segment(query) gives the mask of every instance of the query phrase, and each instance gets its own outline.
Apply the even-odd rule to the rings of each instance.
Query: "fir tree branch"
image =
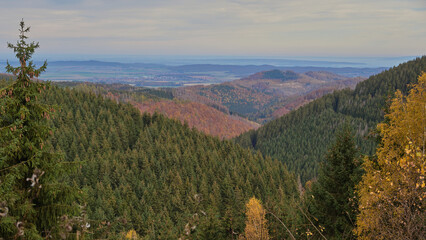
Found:
[[[266,214],[269,214],[276,218],[285,228],[289,233],[292,239],[295,240],[296,240],[296,239],[289,229],[287,227],[275,214],[271,212],[267,212]]]
[[[324,239],[327,240],[327,239],[315,225],[311,220],[305,213],[301,208],[302,207],[298,206],[299,209],[302,213],[308,220],[311,224]]]
[[[12,168],[17,167],[17,166],[31,161],[35,156],[35,155],[30,159],[26,160],[14,165],[1,169],[0,168],[0,172],[2,172]]]

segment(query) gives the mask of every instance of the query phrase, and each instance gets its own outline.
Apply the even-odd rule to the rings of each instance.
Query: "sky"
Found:
[[[0,0],[0,56],[10,56],[11,50],[6,48],[6,42],[16,42],[19,22],[23,17],[26,24],[31,26],[30,40],[39,41],[41,47],[37,52],[44,54],[144,55],[274,56],[302,56],[324,57],[328,56],[349,57],[373,57],[420,56],[426,54],[426,0],[237,0],[72,0]]]

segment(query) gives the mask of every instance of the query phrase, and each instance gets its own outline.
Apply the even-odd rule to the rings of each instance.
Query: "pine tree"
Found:
[[[226,235],[220,220],[220,216],[218,210],[209,208],[206,212],[202,211],[201,210],[199,215],[198,213],[199,219],[199,223],[196,227],[196,237],[193,239],[208,240],[215,240],[228,239]]]
[[[426,137],[426,72],[419,77],[419,83],[413,85],[408,97],[403,97],[402,93],[398,90],[391,104],[389,112],[386,116],[387,121],[378,125],[379,132],[382,138],[381,145],[377,150],[377,159],[366,159],[364,166],[366,173],[358,187],[359,197],[359,207],[360,213],[357,218],[357,232],[359,239],[423,239],[426,235],[426,227],[425,223],[426,215],[425,207],[426,199],[425,173],[426,169],[425,147]]]
[[[75,188],[65,184],[63,177],[64,166],[62,166],[60,155],[52,152],[47,144],[47,140],[52,131],[48,126],[48,121],[55,110],[52,106],[41,103],[41,92],[49,88],[49,84],[36,79],[47,67],[46,61],[38,70],[30,59],[40,44],[34,42],[28,43],[26,41],[29,30],[21,20],[20,25],[20,32],[19,39],[16,45],[8,43],[8,47],[13,49],[20,63],[19,67],[14,67],[7,63],[6,71],[13,74],[18,78],[12,84],[0,90],[0,206],[0,236],[7,238],[22,239],[37,239],[52,236],[57,238],[62,229],[59,226],[59,217],[76,214],[79,207],[74,204],[79,194]]]
[[[307,193],[309,213],[317,219],[319,228],[330,239],[353,239],[352,229],[354,228],[357,206],[357,200],[355,196],[355,185],[359,182],[361,174],[359,161],[357,161],[357,151],[352,133],[349,125],[345,125],[337,132],[335,141],[330,147],[320,170],[318,181],[313,184],[311,191]],[[318,233],[313,231],[314,234]]]

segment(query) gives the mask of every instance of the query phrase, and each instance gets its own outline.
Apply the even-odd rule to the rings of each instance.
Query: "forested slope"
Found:
[[[365,139],[371,130],[375,129],[376,124],[383,120],[387,99],[399,88],[405,95],[409,89],[408,84],[416,82],[422,71],[426,71],[426,55],[373,76],[357,85],[355,90],[341,90],[325,96],[310,103],[278,119],[271,121],[255,131],[250,131],[236,138],[236,142],[245,147],[250,147],[260,151],[264,154],[282,161],[305,182],[315,177],[318,170],[318,163],[323,157],[329,144],[332,140],[337,127],[346,121],[351,124],[356,132],[356,142],[362,153],[369,154],[375,150],[375,141],[371,139]]]
[[[131,103],[142,112],[146,112],[152,114],[156,112],[163,114],[169,118],[176,119],[183,123],[187,123],[189,127],[193,127],[200,131],[212,136],[216,136],[222,139],[229,139],[237,136],[246,131],[257,128],[261,125],[259,124],[248,120],[237,115],[230,115],[201,103],[188,101],[170,100],[164,100],[160,101],[146,101],[142,103],[135,102]]]
[[[96,93],[119,102],[130,103],[144,113],[146,112],[152,114],[155,112],[162,114],[169,118],[178,120],[182,123],[187,123],[190,128],[194,128],[209,135],[218,137],[222,139],[230,139],[252,129],[255,129],[261,125],[238,116],[223,112],[205,104],[190,101],[180,100],[173,97],[172,90],[168,89],[158,89],[135,87],[125,84],[98,84],[88,83],[66,82],[54,83],[59,86],[72,88],[80,91]]]
[[[206,86],[197,85],[177,88],[173,89],[173,95],[177,98],[202,103],[213,106],[222,111],[229,112],[243,116],[259,123],[264,123],[276,117],[280,113],[279,109],[284,107],[291,110],[305,104],[308,98],[315,99],[337,89],[342,89],[347,87],[354,88],[356,84],[364,79],[360,77],[354,78],[349,78],[328,72],[315,72],[297,73],[293,71],[282,71],[275,69],[256,73],[247,77],[219,84],[214,84]]]
[[[54,149],[65,153],[65,160],[78,164],[78,173],[72,177],[86,193],[87,206],[85,210],[92,226],[89,235],[98,238],[110,237],[134,228],[140,236],[145,236],[149,239],[176,239],[187,234],[188,227],[193,229],[189,231],[192,239],[230,239],[244,231],[244,204],[252,196],[262,199],[264,206],[275,213],[288,223],[291,223],[294,197],[298,196],[294,179],[288,172],[282,163],[254,154],[229,141],[223,141],[188,128],[177,121],[168,119],[160,115],[141,115],[138,110],[129,104],[118,104],[114,101],[92,93],[54,87],[46,97],[46,101],[60,106],[61,110],[52,123],[56,129],[51,140]],[[277,221],[270,220],[270,228],[273,236],[286,237],[285,232]]]

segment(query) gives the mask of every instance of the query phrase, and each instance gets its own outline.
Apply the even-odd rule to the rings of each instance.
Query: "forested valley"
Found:
[[[363,154],[371,155],[375,152],[377,140],[376,125],[384,119],[384,115],[397,88],[406,95],[410,89],[409,84],[415,83],[422,72],[426,70],[426,57],[424,56],[385,71],[359,83],[354,90],[342,90],[336,91],[312,102],[278,119],[269,122],[258,129],[247,132],[236,138],[236,142],[243,146],[258,150],[264,154],[280,160],[286,164],[290,170],[300,178],[302,183],[312,180],[317,176],[319,169],[319,163],[326,153],[327,148],[334,138],[337,129],[345,123],[349,123],[355,131],[355,143]]]
[[[144,115],[132,105],[98,93],[90,88],[54,85],[37,79],[47,66],[45,62],[38,70],[30,59],[39,43],[26,43],[28,29],[22,20],[18,44],[9,44],[21,63],[17,68],[7,64],[7,71],[15,76],[3,76],[0,85],[0,239],[279,239],[421,239],[426,233],[424,222],[426,191],[425,181],[426,77],[426,57],[421,57],[374,76],[358,84],[355,90],[336,91],[263,126],[258,130],[241,135],[233,141],[210,136],[195,129],[157,113]]]

